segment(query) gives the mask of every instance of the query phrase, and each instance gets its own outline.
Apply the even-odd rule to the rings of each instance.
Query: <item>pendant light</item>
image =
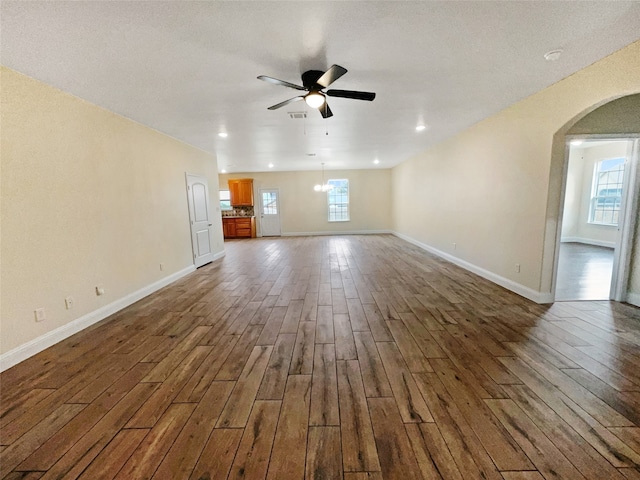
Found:
[[[324,163],[321,163],[322,169],[322,183],[320,184],[316,184],[313,189],[317,192],[326,192],[332,189],[333,189],[333,185],[330,185],[325,183],[324,174]]]

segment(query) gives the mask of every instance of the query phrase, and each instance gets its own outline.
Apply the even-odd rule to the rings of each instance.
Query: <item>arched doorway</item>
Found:
[[[611,298],[640,305],[640,235],[638,231],[640,224],[638,208],[638,191],[640,187],[638,160],[638,140],[640,136],[640,94],[634,94],[609,101],[582,113],[563,126],[554,136],[552,155],[547,213],[547,226],[543,256],[543,273],[541,291],[548,291],[550,301],[556,300],[558,281],[558,269],[560,254],[567,187],[569,177],[570,141],[576,139],[606,142],[624,139],[630,140],[629,157],[625,180],[628,188],[622,204],[621,221],[617,239],[617,247],[615,252],[613,286]]]

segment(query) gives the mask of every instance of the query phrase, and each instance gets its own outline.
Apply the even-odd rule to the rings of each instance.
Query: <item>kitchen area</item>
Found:
[[[223,234],[225,239],[252,238],[256,238],[256,226],[254,210],[254,203],[253,180],[250,178],[228,179],[230,205],[231,209],[221,210],[222,214]]]

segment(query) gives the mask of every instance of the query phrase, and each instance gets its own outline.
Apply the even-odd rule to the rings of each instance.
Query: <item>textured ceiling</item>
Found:
[[[219,168],[234,172],[267,171],[270,162],[275,170],[317,170],[323,161],[329,169],[360,168],[388,168],[517,101],[569,75],[640,38],[640,1],[539,1],[301,2],[45,1],[1,1],[1,64],[217,155]],[[271,112],[266,107],[297,95],[297,91],[256,80],[262,74],[300,84],[300,74],[309,69],[324,70],[335,63],[350,70],[330,88],[375,91],[378,97],[372,102],[332,98],[329,103],[335,116],[325,121],[317,111],[309,110],[306,120],[292,120],[287,113],[306,110],[302,101]],[[543,54],[559,47],[565,51],[556,62],[544,61]],[[430,127],[419,134],[414,127],[421,122]],[[217,135],[222,130],[229,134],[224,140]]]

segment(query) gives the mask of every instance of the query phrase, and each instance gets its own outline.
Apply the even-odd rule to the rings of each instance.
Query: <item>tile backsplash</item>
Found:
[[[236,207],[231,210],[226,210],[222,211],[222,217],[237,216],[254,216],[254,206],[249,206],[247,207]]]

